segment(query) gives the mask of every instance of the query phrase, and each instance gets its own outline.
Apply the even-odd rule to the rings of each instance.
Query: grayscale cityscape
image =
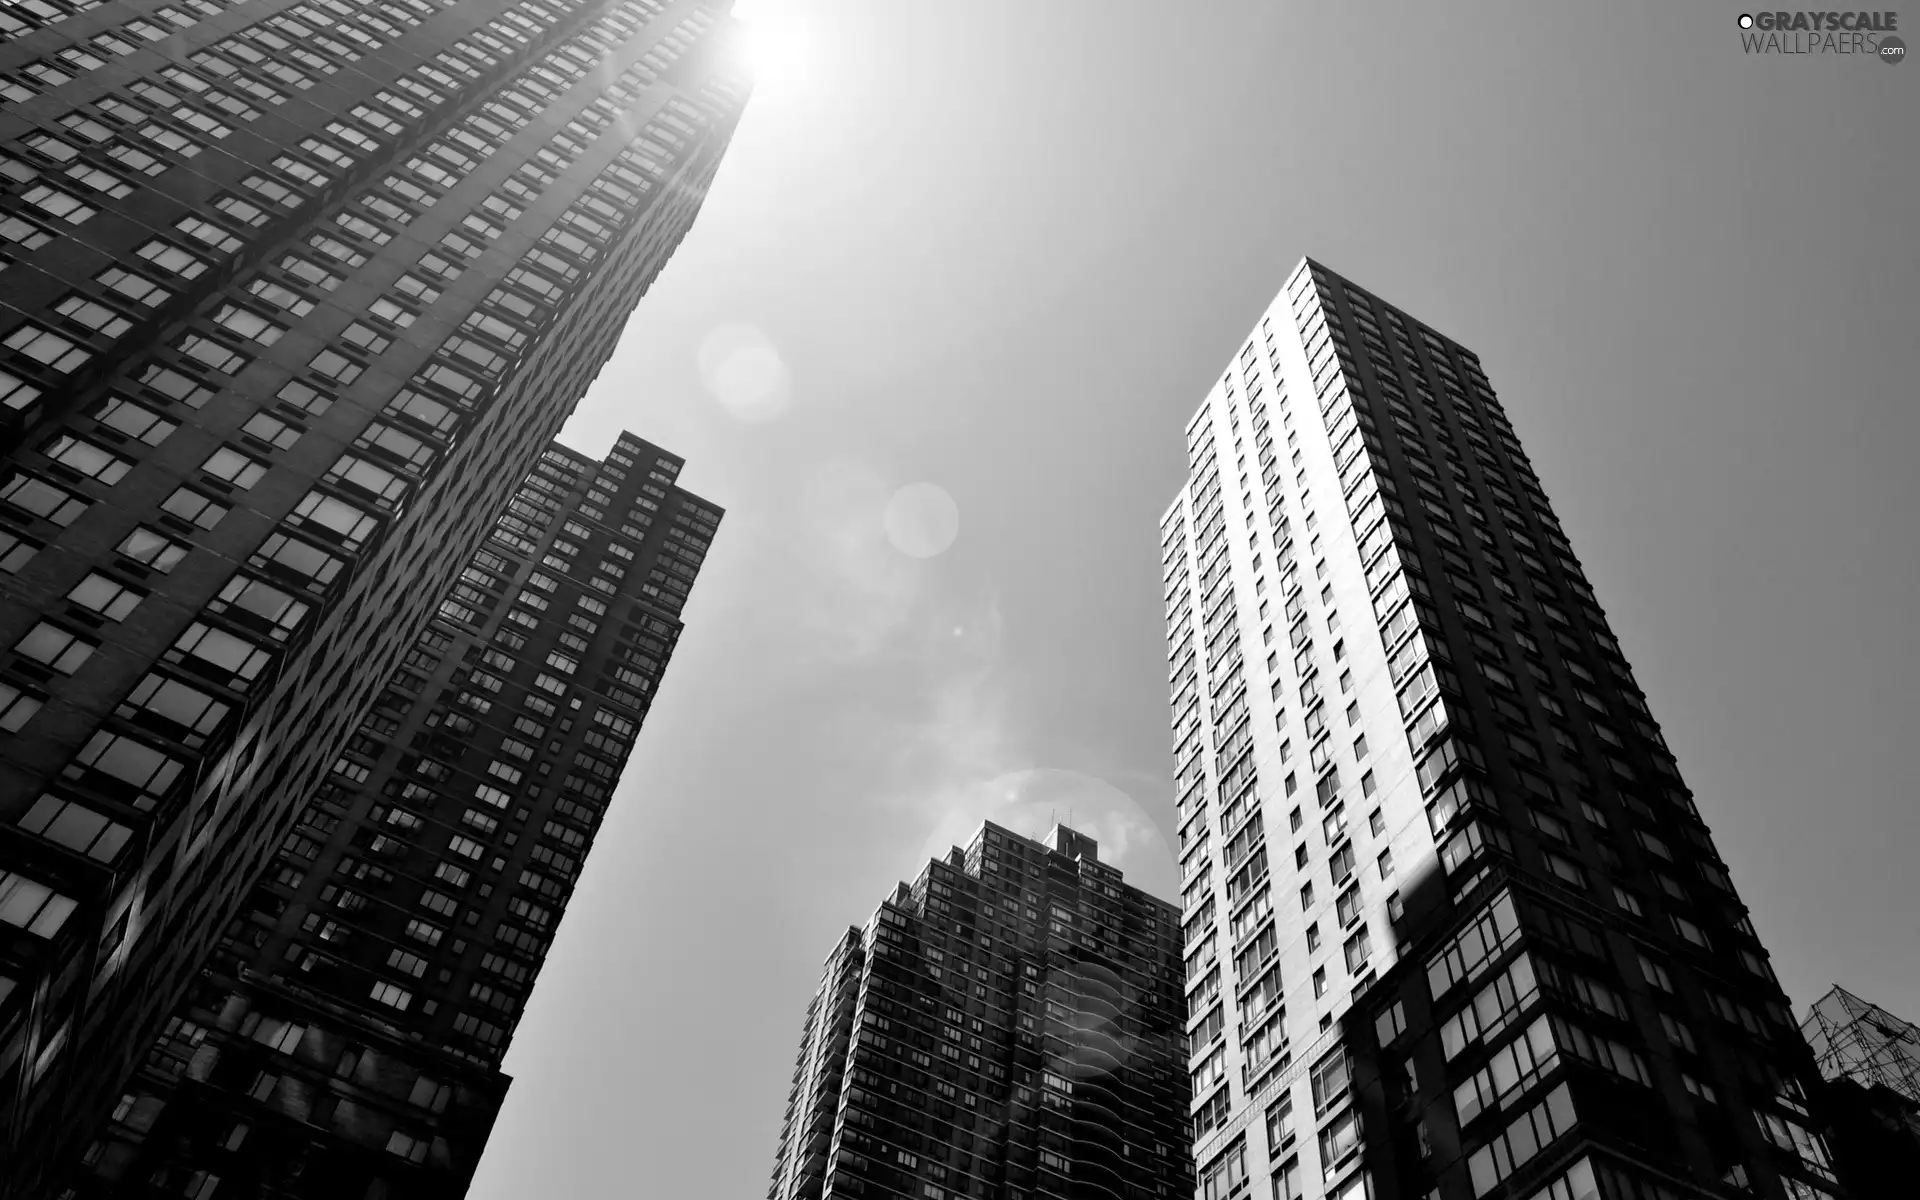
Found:
[[[1912,471],[1920,139],[1898,12],[1760,14],[1725,5],[1337,7],[1221,0],[1177,10],[1132,0],[0,0],[0,1200],[705,1200],[1867,1200],[1920,1196],[1920,783],[1911,742],[1920,475]]]

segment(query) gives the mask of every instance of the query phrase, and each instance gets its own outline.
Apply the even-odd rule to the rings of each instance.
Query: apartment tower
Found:
[[[1216,1200],[1250,1185],[1262,1196],[1397,1200],[1641,1200],[1741,1196],[1813,1200],[1838,1194],[1806,1097],[1817,1075],[1753,928],[1572,550],[1474,353],[1316,263],[1304,260],[1243,342],[1188,428],[1190,476],[1162,526],[1178,784],[1194,1149],[1199,1196]]]
[[[986,821],[964,850],[957,847],[883,902],[865,926],[850,928],[830,956],[808,1011],[768,1200],[823,1200],[852,1196],[919,1200],[1185,1197],[1192,1182],[1183,1122],[1186,1092],[1181,1049],[1178,914],[1171,905],[1124,883],[1118,869],[1099,861],[1096,841],[1062,825],[1036,841]]]
[[[693,221],[744,103],[725,3],[588,0],[107,0],[28,0],[0,9],[0,580],[0,1196],[39,1196],[49,1169],[88,1146],[158,1029],[339,763],[345,743],[614,346],[626,318]]]
[[[84,1156],[82,1196],[237,1195],[452,1198],[463,1195],[509,1082],[498,1067],[680,631],[680,612],[721,514],[675,485],[680,460],[626,434],[600,464],[555,445],[543,454],[350,739],[116,1107],[110,1129]]]

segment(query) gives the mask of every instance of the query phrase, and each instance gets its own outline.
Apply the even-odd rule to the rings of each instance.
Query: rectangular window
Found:
[[[1486,1066],[1455,1088],[1453,1098],[1460,1123],[1464,1127],[1485,1110],[1497,1110],[1558,1065],[1558,1057],[1550,1019],[1544,1016],[1537,1019],[1518,1037],[1496,1051]]]
[[[47,184],[38,184],[28,189],[21,197],[22,201],[47,216],[75,225],[86,222],[97,210],[72,195]]]
[[[72,675],[89,659],[96,648],[93,644],[62,628],[42,620],[17,641],[12,648],[16,654],[63,674]]]
[[[191,489],[183,487],[175,490],[160,506],[162,512],[189,522],[203,530],[212,529],[227,514],[227,507]]]
[[[154,748],[122,735],[102,731],[96,733],[64,773],[65,778],[74,779],[132,805],[137,811],[151,811],[181,775],[183,764]]]
[[[0,869],[0,921],[42,938],[50,938],[58,933],[77,906],[77,901],[53,891],[51,887],[16,873]]]
[[[314,530],[323,539],[340,543],[350,550],[356,550],[380,523],[376,518],[342,500],[315,491],[309,493],[295,509],[295,515],[306,527]]]
[[[1468,1165],[1475,1196],[1485,1196],[1516,1170],[1530,1161],[1543,1148],[1573,1127],[1575,1114],[1568,1087],[1563,1083],[1554,1089],[1541,1103],[1526,1111],[1490,1142],[1470,1155]]]
[[[55,304],[54,311],[71,323],[85,328],[95,334],[109,338],[117,338],[132,326],[132,320],[97,301],[75,294],[63,298]]]
[[[181,337],[174,347],[178,352],[214,371],[226,374],[236,374],[246,366],[250,360],[244,355],[233,349],[202,335],[190,333]]]
[[[199,748],[219,726],[231,710],[230,705],[197,688],[151,671],[116,710],[116,715],[155,730],[192,748]]]
[[[66,594],[66,599],[110,621],[121,621],[144,599],[143,595],[98,572],[91,572]]]
[[[1355,854],[1352,843],[1348,842],[1340,847],[1332,856],[1329,867],[1333,883],[1336,888],[1343,884],[1353,873],[1355,865]]]
[[[70,372],[90,359],[92,354],[73,341],[61,335],[31,324],[24,324],[9,332],[0,342],[6,349],[51,371],[62,373]]]
[[[1431,992],[1437,1000],[1454,986],[1477,975],[1488,961],[1516,940],[1520,928],[1512,897],[1503,891],[1469,926],[1458,935],[1429,962],[1428,975]]]
[[[236,573],[222,589],[217,598],[207,606],[207,611],[224,616],[229,620],[258,629],[276,640],[284,640],[298,626],[312,606],[279,587]]]
[[[1505,970],[1482,988],[1467,1007],[1444,1023],[1441,1030],[1443,1052],[1450,1061],[1472,1044],[1496,1036],[1513,1020],[1528,1008],[1539,995],[1539,988],[1531,959],[1522,954]]]
[[[1359,974],[1367,965],[1370,954],[1370,942],[1367,930],[1363,927],[1345,942],[1344,955],[1347,968],[1350,973]]]
[[[1319,1150],[1324,1179],[1331,1181],[1345,1169],[1347,1157],[1358,1150],[1360,1143],[1360,1124],[1358,1112],[1348,1109],[1335,1118],[1319,1135]]]
[[[117,395],[110,395],[93,407],[92,414],[101,426],[149,445],[157,445],[177,427],[176,423],[145,407]]]
[[[203,472],[235,489],[248,489],[264,477],[267,471],[267,466],[232,448],[223,446],[216,450],[200,467]]]
[[[100,862],[112,862],[131,837],[131,829],[78,803],[43,794],[19,823],[20,828]]]
[[[244,691],[248,683],[258,676],[270,658],[267,651],[234,634],[195,621],[180,637],[165,655],[166,661],[181,664],[225,686]]]
[[[69,524],[88,508],[87,501],[47,482],[21,472],[14,472],[0,487],[0,500],[47,520],[53,524],[63,527]]]
[[[1311,1072],[1311,1089],[1315,1107],[1316,1117],[1321,1116],[1348,1094],[1350,1075],[1345,1050],[1339,1050],[1316,1063]]]

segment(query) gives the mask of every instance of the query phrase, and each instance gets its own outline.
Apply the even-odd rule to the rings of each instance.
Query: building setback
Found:
[[[342,748],[480,540],[611,352],[625,320],[693,221],[745,100],[729,59],[726,4],[640,0],[114,0],[94,5],[32,0],[0,10],[0,615],[0,1197],[42,1195],[48,1168],[87,1147],[159,1028],[341,757]]]
[[[1806,1100],[1816,1072],[1736,891],[1501,405],[1473,353],[1315,263],[1302,260],[1188,426],[1190,477],[1162,524],[1181,846],[1194,1153],[1203,1200],[1227,1196],[1250,1177],[1261,1195],[1434,1200],[1833,1196],[1839,1193]]]
[[[601,464],[554,445],[542,456],[348,743],[119,1103],[110,1130],[84,1156],[82,1196],[211,1195],[454,1197],[463,1196],[509,1082],[498,1067],[680,630],[679,613],[721,514],[674,485],[681,461],[627,434]]]
[[[832,954],[807,1016],[768,1200],[823,1200],[828,1197],[996,1198],[1185,1196],[1192,1183],[1182,1123],[1186,1088],[1181,1059],[1177,915],[1172,906],[1124,883],[1118,870],[1100,862],[1095,841],[1060,825],[1039,842],[986,822],[966,848],[930,862],[911,888],[903,883],[863,928],[850,928]]]

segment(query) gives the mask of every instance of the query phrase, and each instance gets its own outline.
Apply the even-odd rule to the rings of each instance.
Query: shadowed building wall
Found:
[[[117,0],[91,5],[37,0],[0,9],[0,898],[0,1196],[40,1197],[48,1168],[83,1149],[217,942],[470,555],[612,351],[624,323],[693,221],[744,104],[725,4],[642,0]]]
[[[119,1102],[107,1132],[83,1155],[81,1196],[162,1196],[457,1197],[464,1194],[508,1085],[500,1063],[681,629],[679,615],[721,514],[674,484],[682,462],[627,433],[601,463],[554,445],[541,456],[347,743]]]
[[[837,1197],[1080,1197],[1127,1200],[1184,1195],[1191,1176],[1181,1126],[1186,1090],[1181,1059],[1176,918],[1171,906],[1123,882],[1119,871],[1100,862],[1095,841],[1058,825],[1042,843],[987,822],[965,849],[930,863],[913,885],[902,884],[863,928],[850,929],[830,958],[807,1017],[769,1200],[826,1200]]]

